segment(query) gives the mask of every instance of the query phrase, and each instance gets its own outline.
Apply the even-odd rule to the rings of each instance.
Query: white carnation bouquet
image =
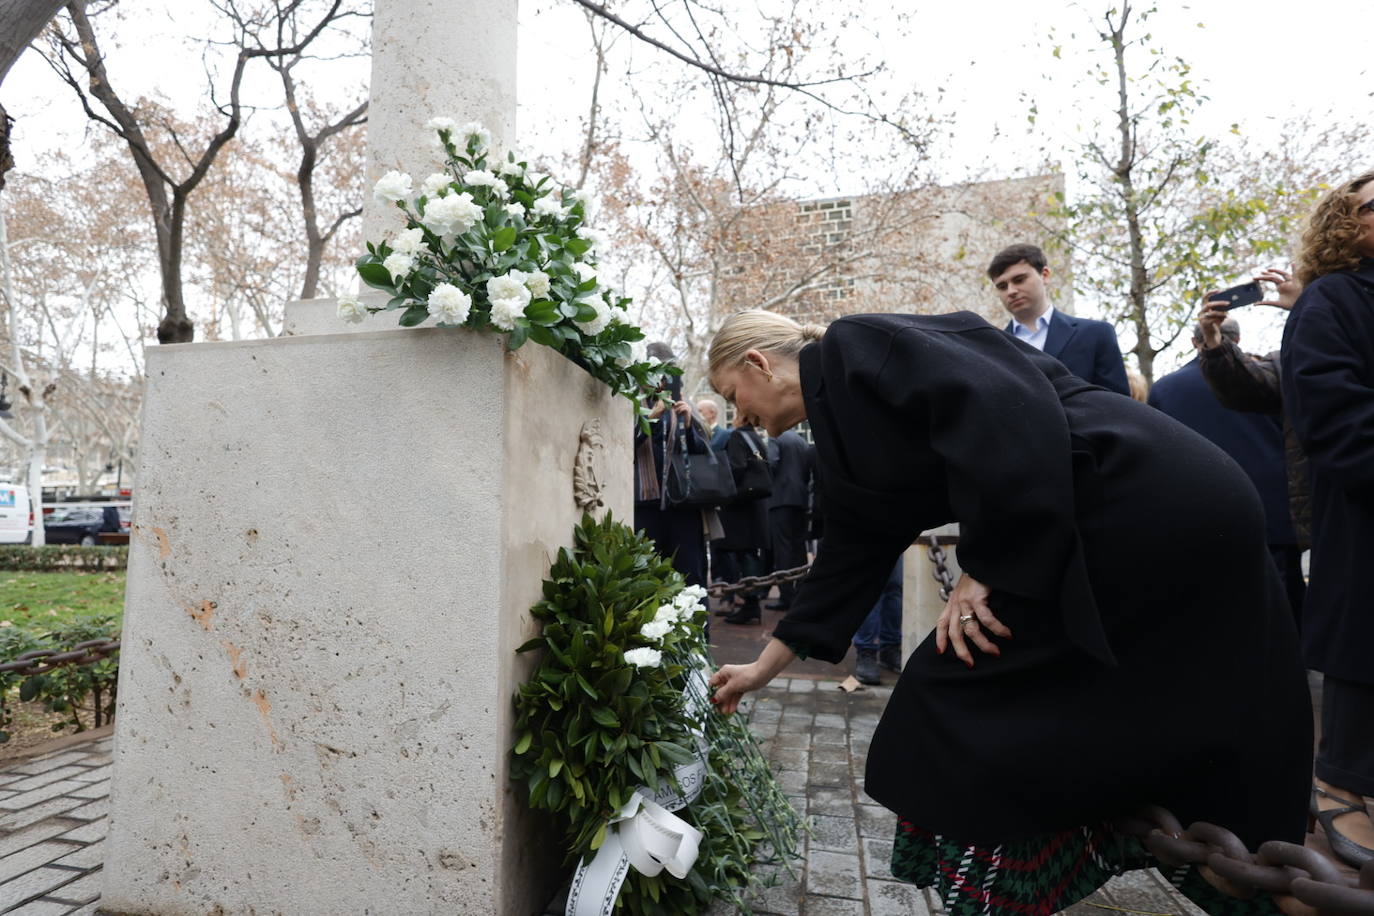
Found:
[[[490,133],[476,122],[459,127],[451,118],[435,117],[427,125],[443,148],[446,171],[429,175],[416,188],[412,175],[389,171],[373,188],[376,198],[394,203],[405,216],[406,226],[384,241],[370,243],[355,265],[364,284],[391,295],[385,307],[371,307],[348,295],[338,301],[339,318],[358,323],[371,313],[397,310],[401,327],[416,326],[433,317],[437,326],[507,332],[507,346],[514,351],[530,340],[555,349],[643,409],[642,402],[659,388],[663,375],[680,371],[645,356],[644,333],[627,318],[630,301],[599,281],[596,264],[605,238],[585,225],[589,200],[583,192],[561,187],[509,153],[495,169],[488,164]]]

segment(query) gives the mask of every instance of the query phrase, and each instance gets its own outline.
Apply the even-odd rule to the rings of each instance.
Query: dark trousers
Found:
[[[706,570],[705,541],[700,510],[694,507],[661,509],[655,503],[642,503],[635,506],[634,521],[636,530],[642,530],[655,545],[660,554],[671,559],[675,569],[682,574],[687,585],[706,586]]]
[[[772,571],[796,568],[806,563],[805,528],[805,511],[804,507],[782,506],[769,509],[769,517],[772,546]],[[790,606],[796,587],[794,581],[779,585],[779,609]]]
[[[763,553],[760,549],[756,549],[726,551],[731,557],[739,574],[738,578],[763,576],[768,572]],[[757,608],[761,599],[766,593],[768,589],[756,587],[738,593],[744,600],[744,608]]]
[[[1374,742],[1369,728],[1374,721],[1374,685],[1341,679],[1325,674],[1322,689],[1322,733],[1314,768],[1316,775],[1336,787],[1367,796],[1374,796]]]
[[[1279,571],[1296,623],[1301,631],[1301,619],[1307,586],[1302,573],[1301,562],[1301,549],[1296,545],[1270,545],[1268,549]]]
[[[856,648],[875,650],[885,646],[900,646],[901,642],[903,565],[900,556],[877,602],[867,616],[852,640]]]

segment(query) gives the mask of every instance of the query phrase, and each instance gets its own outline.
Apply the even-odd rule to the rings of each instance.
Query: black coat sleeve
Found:
[[[1094,383],[1123,395],[1130,396],[1129,382],[1125,371],[1124,362],[1114,330],[1110,324],[1103,322],[1098,329],[1098,335],[1094,348]]]
[[[1372,298],[1351,278],[1335,274],[1324,277],[1304,292],[1285,329],[1283,369],[1285,407],[1293,427],[1308,456],[1313,474],[1324,476],[1349,493],[1367,498],[1374,494],[1374,352],[1374,324],[1369,318]]]
[[[819,468],[826,509],[826,530],[813,568],[776,635],[790,644],[801,644],[817,657],[838,661],[881,589],[898,555],[924,530],[954,520],[961,523],[960,564],[972,576],[992,588],[1035,600],[1067,602],[1088,621],[1078,633],[1065,613],[1074,639],[1101,657],[1110,659],[1086,582],[1074,515],[1074,493],[1068,424],[1051,377],[1066,374],[1061,365],[984,324],[961,333],[930,333],[911,327],[890,335],[883,349],[860,322],[833,324],[821,344],[830,389],[843,387],[846,400],[834,417],[854,456],[869,452],[910,454],[913,477],[923,485],[900,492],[865,491],[861,485],[830,480],[824,461]]]
[[[1199,354],[1199,363],[1203,377],[1220,404],[1231,410],[1279,416],[1282,409],[1279,360],[1277,352],[1261,358],[1245,354],[1233,341],[1223,338],[1220,347],[1202,349]]]

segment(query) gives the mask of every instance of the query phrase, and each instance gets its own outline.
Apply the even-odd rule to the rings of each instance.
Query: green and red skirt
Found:
[[[935,891],[947,916],[1050,916],[1086,898],[1113,877],[1135,869],[1157,867],[1175,888],[1211,916],[1277,916],[1280,912],[1269,896],[1260,894],[1248,901],[1234,899],[1213,888],[1191,865],[1175,868],[1161,864],[1139,841],[1116,832],[1107,824],[1079,827],[992,847],[969,845],[929,832],[905,820],[899,820],[892,857],[892,873],[899,879]]]

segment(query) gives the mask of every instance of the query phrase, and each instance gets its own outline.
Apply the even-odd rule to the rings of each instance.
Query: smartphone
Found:
[[[1212,295],[1208,301],[1213,303],[1219,301],[1224,304],[1211,306],[1224,311],[1255,304],[1263,299],[1263,292],[1258,281],[1254,281],[1226,289]]]

